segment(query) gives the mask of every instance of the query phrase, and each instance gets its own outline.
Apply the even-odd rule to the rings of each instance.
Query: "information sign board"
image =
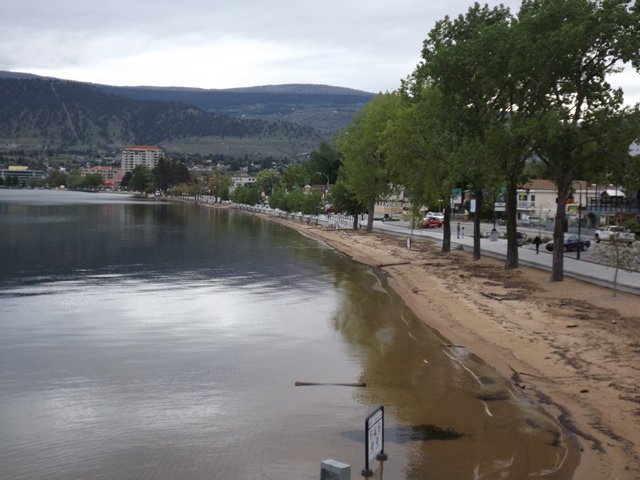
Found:
[[[366,438],[366,447],[365,470],[370,472],[370,461],[375,459],[380,455],[384,453],[384,407],[380,406],[371,414],[367,418],[365,422]]]

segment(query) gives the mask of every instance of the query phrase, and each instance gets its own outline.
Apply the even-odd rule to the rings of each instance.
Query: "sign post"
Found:
[[[384,407],[380,406],[365,419],[365,467],[361,472],[363,477],[369,477],[373,476],[373,471],[370,463],[374,458],[380,461],[384,461],[388,458],[384,451]]]

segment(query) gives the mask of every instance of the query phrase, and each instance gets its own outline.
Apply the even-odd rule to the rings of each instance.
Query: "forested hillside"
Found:
[[[183,103],[154,100],[138,100],[108,93],[91,84],[40,78],[0,78],[0,144],[14,148],[84,149],[90,151],[109,151],[133,143],[158,144],[170,149],[184,150],[184,145],[198,144],[200,150],[218,152],[220,144],[233,145],[233,154],[254,153],[264,141],[266,153],[284,156],[297,156],[328,136],[327,132],[285,121],[269,121],[234,117],[212,113]],[[247,141],[248,148],[243,152],[243,138]]]
[[[267,120],[284,120],[337,134],[339,129],[349,124],[355,112],[373,97],[371,93],[350,89],[320,85],[291,84],[218,90],[211,89],[147,87],[120,87],[97,85],[103,91],[141,100],[166,100],[188,104],[209,112],[245,118],[255,118]]]

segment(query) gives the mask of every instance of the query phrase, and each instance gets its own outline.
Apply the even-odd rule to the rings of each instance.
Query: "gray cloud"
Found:
[[[219,88],[284,83],[322,83],[361,89],[375,92],[395,89],[414,68],[419,59],[422,42],[437,20],[462,13],[472,4],[471,0],[428,2],[421,0],[326,0],[322,2],[299,0],[181,0],[157,0],[153,3],[137,0],[109,0],[105,2],[89,2],[85,0],[0,0],[0,69],[35,73],[77,80],[124,85],[171,85]],[[517,11],[520,0],[490,1],[491,5],[501,3]]]

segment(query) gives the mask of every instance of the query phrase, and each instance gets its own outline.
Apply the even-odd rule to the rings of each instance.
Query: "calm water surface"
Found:
[[[569,479],[577,463],[577,450],[558,426],[499,378],[491,368],[426,328],[390,290],[381,276],[290,230],[237,212],[185,204],[141,202],[122,195],[44,191],[0,190],[0,479],[318,479],[321,460],[331,458],[351,464],[354,479],[364,465],[364,418],[379,405],[385,405],[387,460],[383,477],[391,479]],[[366,382],[368,387],[295,387],[293,382]]]

